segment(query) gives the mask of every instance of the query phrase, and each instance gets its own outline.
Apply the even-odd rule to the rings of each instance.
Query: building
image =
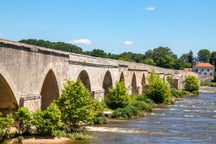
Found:
[[[201,75],[213,76],[214,74],[214,66],[209,63],[199,63],[194,66],[193,67],[193,72],[195,72]]]
[[[197,73],[199,74],[199,78],[201,81],[202,82],[206,81],[210,81],[214,79],[214,66],[212,64],[208,63],[202,63],[204,62],[200,63],[199,63],[194,66],[193,67],[193,72]]]

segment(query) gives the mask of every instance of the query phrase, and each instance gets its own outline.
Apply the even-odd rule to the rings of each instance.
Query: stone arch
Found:
[[[42,95],[41,102],[41,109],[44,110],[50,105],[52,101],[58,98],[59,98],[59,89],[56,77],[53,71],[54,70],[49,70],[44,79],[43,84],[41,90],[41,97]]]
[[[113,88],[113,84],[112,77],[110,71],[107,71],[104,77],[103,82],[104,95],[106,95],[108,93],[108,89],[111,88]]]
[[[121,82],[121,81],[125,82],[124,75],[124,73],[122,71],[120,77],[119,81]]]
[[[84,70],[82,70],[79,75],[77,79],[80,79],[81,81],[87,89],[91,92],[91,86],[90,79],[88,73]]]
[[[143,74],[141,83],[142,87],[142,92],[143,94],[146,90],[145,86],[146,84],[146,78],[144,72]]]
[[[133,73],[131,85],[132,87],[132,94],[137,95],[138,94],[138,90],[136,77],[135,73]]]
[[[14,82],[13,82],[8,73],[1,65],[0,74],[0,112],[4,113],[2,114],[12,113],[16,112],[19,106],[19,103],[20,97],[17,93]]]

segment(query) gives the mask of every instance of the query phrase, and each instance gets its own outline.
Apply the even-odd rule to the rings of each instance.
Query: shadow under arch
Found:
[[[15,85],[11,79],[10,79],[9,75],[6,71],[0,70],[0,112],[4,114],[13,113],[15,113],[17,111],[19,104],[20,97],[16,96],[15,94],[16,90],[15,89]]]
[[[110,71],[107,71],[104,77],[103,82],[104,95],[106,95],[108,92],[109,88],[113,88],[112,76],[111,75]]]
[[[81,81],[84,85],[89,91],[90,93],[91,91],[91,86],[90,79],[88,73],[84,70],[82,70],[79,75],[77,79],[80,79]]]
[[[124,73],[122,71],[120,77],[119,81],[121,82],[125,82],[124,75]]]
[[[144,73],[143,74],[141,83],[142,87],[142,93],[146,92],[146,86],[145,88],[146,84],[146,77]]]
[[[137,82],[135,73],[133,73],[131,85],[132,87],[132,93],[133,95],[137,95],[138,93]]]
[[[58,99],[60,94],[59,95],[59,90],[57,80],[55,75],[53,71],[54,70],[49,70],[44,79],[43,84],[41,89],[41,93],[40,93],[42,97],[41,100],[41,109],[43,110],[47,109],[47,108],[51,103],[53,100]]]

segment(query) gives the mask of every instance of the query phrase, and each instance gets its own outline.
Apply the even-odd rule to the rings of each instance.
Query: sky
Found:
[[[195,56],[200,49],[207,49],[211,51],[216,51],[216,0],[2,0],[0,4],[0,38],[14,41],[18,41],[22,39],[41,39],[56,42],[60,41],[74,44],[81,47],[85,51],[90,51],[94,49],[101,49],[108,53],[119,54],[125,52],[141,53],[144,54],[147,50],[157,48],[160,46],[168,47],[179,57],[183,54],[192,50]]]

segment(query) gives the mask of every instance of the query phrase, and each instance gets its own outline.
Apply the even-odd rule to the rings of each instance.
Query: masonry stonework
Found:
[[[4,40],[0,39],[0,111],[7,109],[14,111],[16,111],[19,106],[23,106],[27,107],[32,111],[39,109],[46,109],[53,99],[57,99],[61,94],[63,86],[67,79],[76,80],[79,78],[90,91],[93,97],[97,99],[102,100],[109,87],[115,87],[115,83],[121,80],[123,80],[130,94],[141,94],[145,89],[142,84],[146,82],[146,76],[153,70],[165,80],[167,76],[174,76],[176,89],[182,89],[184,85],[184,80],[187,75],[196,75],[195,73],[178,70],[173,70],[141,64],[101,58],[65,52],[25,44],[11,41]]]

